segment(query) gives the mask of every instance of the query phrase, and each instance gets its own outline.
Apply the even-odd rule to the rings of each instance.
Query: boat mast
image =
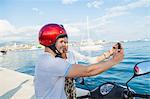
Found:
[[[87,19],[86,22],[87,20],[86,25],[87,29],[88,39],[87,39],[89,43],[90,38],[89,31],[89,19],[87,15]]]
[[[90,46],[91,42],[90,43],[90,38],[89,25],[89,17],[87,16],[86,20],[87,18],[86,22],[87,21],[86,23],[87,27],[87,33],[88,35],[87,44],[88,42],[87,46]],[[90,52],[89,50],[88,55],[91,56],[91,51]]]

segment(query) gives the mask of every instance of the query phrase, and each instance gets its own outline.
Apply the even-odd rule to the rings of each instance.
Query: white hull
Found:
[[[88,46],[84,46],[80,47],[80,50],[83,51],[95,51],[102,50],[102,46],[100,45],[90,45]]]

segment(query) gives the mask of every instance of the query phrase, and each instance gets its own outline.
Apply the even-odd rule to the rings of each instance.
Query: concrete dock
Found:
[[[35,99],[34,85],[33,81],[34,77],[23,73],[19,73],[19,72],[3,68],[0,67],[0,99]],[[83,89],[77,88],[76,87],[77,96],[80,96],[89,94],[89,91]]]
[[[33,76],[32,76],[25,74],[21,73],[11,70],[3,68],[0,67],[0,99],[35,99],[34,93],[35,93],[34,91]]]

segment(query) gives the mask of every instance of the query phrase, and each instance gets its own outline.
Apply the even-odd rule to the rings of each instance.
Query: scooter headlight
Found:
[[[114,85],[109,83],[107,83],[103,85],[100,87],[100,92],[102,95],[106,95],[109,94],[114,87]]]

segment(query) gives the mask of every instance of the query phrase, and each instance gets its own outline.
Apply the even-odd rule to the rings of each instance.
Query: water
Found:
[[[123,43],[123,44],[125,51],[125,57],[123,61],[119,64],[105,72],[99,75],[91,77],[85,78],[85,84],[91,89],[95,88],[96,87],[105,82],[116,82],[116,83],[124,85],[130,78],[133,74],[133,68],[136,63],[141,61],[150,60],[150,41],[131,41],[133,42],[129,42]],[[10,52],[3,56],[0,56],[0,67],[6,68],[14,70],[31,75],[34,75],[34,70],[36,62],[38,57],[42,52],[42,50],[23,50],[25,51],[20,51],[14,52],[16,51]],[[129,86],[137,92],[139,93],[143,93],[150,94],[150,74],[142,76],[141,76],[134,79],[129,83]],[[92,53],[91,56],[94,56],[102,54],[105,51],[109,49],[112,44],[105,44],[103,50],[101,50],[96,52],[90,52],[91,53]],[[87,55],[90,53],[83,51],[85,52],[79,51],[81,53],[85,55]],[[86,87],[76,83],[77,87],[79,87],[86,88]],[[85,64],[89,64],[82,61],[81,61],[78,63]]]

